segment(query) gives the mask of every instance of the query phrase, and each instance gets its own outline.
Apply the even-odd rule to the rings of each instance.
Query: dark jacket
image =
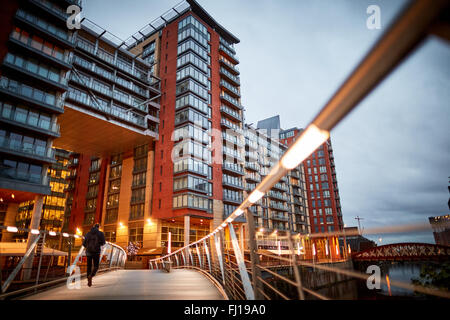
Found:
[[[89,255],[100,254],[101,248],[101,246],[105,245],[105,240],[104,233],[98,230],[100,229],[93,227],[86,235],[84,240],[83,241],[83,245],[86,249],[86,255]]]

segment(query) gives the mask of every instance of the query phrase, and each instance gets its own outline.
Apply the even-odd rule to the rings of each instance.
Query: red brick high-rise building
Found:
[[[332,144],[330,139],[329,139],[317,149],[303,162],[307,194],[311,232],[316,233],[339,231],[343,230],[343,223],[339,192],[337,181]],[[288,145],[292,144],[302,129],[294,128],[280,131],[280,137],[281,141]]]
[[[333,151],[331,139],[329,139],[313,152],[302,164],[304,172],[309,214],[309,222],[311,233],[320,233],[338,231],[343,230],[343,223],[339,192],[337,182]],[[268,130],[278,130],[281,142],[289,146],[295,141],[303,129],[295,128],[284,130],[280,129],[280,123],[279,116],[275,116],[258,122],[258,127]]]
[[[130,45],[130,52],[139,56],[144,60],[155,64],[156,71],[161,80],[161,101],[159,139],[155,147],[155,153],[152,207],[152,218],[161,219],[161,240],[166,240],[169,228],[177,240],[172,245],[177,247],[200,238],[221,221],[242,201],[244,188],[243,179],[243,136],[227,132],[228,128],[240,132],[243,128],[243,108],[240,102],[240,89],[239,72],[236,65],[240,63],[232,46],[240,41],[217,22],[195,1],[188,0],[179,7],[174,7],[171,18],[164,17],[165,23],[155,28],[149,24],[132,37],[138,41]],[[228,141],[229,145],[225,147],[223,142]]]

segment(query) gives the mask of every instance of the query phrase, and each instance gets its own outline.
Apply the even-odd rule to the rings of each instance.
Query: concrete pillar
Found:
[[[245,225],[243,224],[240,225],[239,233],[240,247],[243,254],[245,249],[244,233],[244,229]]]
[[[42,212],[44,196],[42,195],[36,195],[34,201],[34,207],[31,219],[30,229],[39,229]],[[24,264],[23,267],[22,280],[29,280],[31,276],[31,270],[33,263],[34,258],[34,254],[31,254]],[[29,233],[27,243],[27,251],[37,236],[33,234]]]

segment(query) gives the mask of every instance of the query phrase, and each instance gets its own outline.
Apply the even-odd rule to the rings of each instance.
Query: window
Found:
[[[133,189],[132,192],[131,199],[131,203],[134,203],[141,202],[145,201],[145,188],[140,188],[138,189]]]
[[[118,215],[118,208],[114,208],[110,209],[107,209],[106,211],[105,224],[114,223],[117,221]],[[106,236],[106,231],[105,233],[105,238]]]
[[[113,242],[112,243],[116,242],[116,232],[114,231],[109,231],[105,230],[104,232],[105,240],[109,242]]]
[[[118,166],[111,167],[110,172],[110,179],[119,178],[121,175],[122,165],[116,165]]]
[[[143,217],[144,215],[144,204],[136,204],[130,206],[130,215],[129,220],[135,220]]]
[[[118,207],[119,203],[119,194],[112,194],[107,197],[107,202],[106,204],[107,208]]]
[[[132,185],[133,187],[145,185],[146,183],[146,172],[144,172],[137,174],[133,175],[133,180]]]
[[[135,159],[134,162],[134,170],[137,171],[146,170],[147,168],[147,158],[142,158],[138,159]]]
[[[134,228],[129,228],[129,242],[137,244],[141,247],[143,246],[143,227],[132,227]]]
[[[120,179],[115,179],[117,180],[111,180],[109,183],[109,187],[108,192],[111,193],[119,192],[120,191],[120,187],[121,181]]]

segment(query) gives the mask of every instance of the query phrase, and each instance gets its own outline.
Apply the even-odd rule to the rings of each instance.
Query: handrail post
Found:
[[[304,292],[302,284],[300,272],[299,272],[295,254],[294,251],[292,240],[292,236],[290,233],[288,236],[288,242],[291,259],[295,278],[296,280],[299,297],[300,300],[305,300]]]
[[[188,248],[189,256],[191,261],[191,265],[194,266],[196,266],[194,264],[194,260],[192,254],[192,252],[190,248]]]
[[[234,229],[233,225],[230,223],[228,223],[229,231],[235,256],[238,266],[241,278],[242,283],[247,300],[255,300],[254,291],[249,279],[248,273],[246,267],[244,259],[240,249]]]
[[[255,300],[263,300],[264,298],[261,292],[263,288],[261,281],[259,280],[261,276],[261,272],[258,266],[260,264],[256,239],[255,226],[253,214],[250,210],[246,209],[245,212],[246,216],[248,233],[249,237],[248,241],[250,253],[251,266],[252,274],[252,278],[253,286],[255,294]]]
[[[223,255],[222,257],[221,241],[219,235],[214,234],[215,243],[216,247],[216,251],[218,258],[219,266],[221,271],[223,283],[225,286],[225,279],[224,266]]]
[[[179,267],[179,263],[178,254],[173,255],[175,256],[175,260],[176,260],[177,267]]]
[[[209,249],[206,243],[206,240],[204,240],[203,243],[206,255],[206,258],[208,263],[209,269],[209,273],[212,274],[211,263],[210,258]]]
[[[199,261],[199,265],[202,270],[203,268],[203,263],[201,257],[199,248],[197,244],[196,245],[196,250]]]
[[[111,249],[109,250],[111,250],[109,260],[109,269],[111,269],[112,268],[113,260],[114,246],[110,245]]]

